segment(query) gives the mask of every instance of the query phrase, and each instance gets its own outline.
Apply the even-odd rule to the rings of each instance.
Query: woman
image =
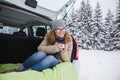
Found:
[[[52,29],[46,36],[46,37],[38,47],[38,52],[37,52],[32,55],[27,59],[24,61],[22,65],[19,65],[21,66],[17,69],[20,71],[29,70],[29,69],[34,70],[41,71],[47,68],[50,68],[58,64],[58,63],[70,61],[71,57],[72,50],[73,46],[72,39],[70,35],[66,30],[65,28],[65,24],[63,20],[57,19],[58,20],[54,20],[50,22],[50,24],[52,28]]]

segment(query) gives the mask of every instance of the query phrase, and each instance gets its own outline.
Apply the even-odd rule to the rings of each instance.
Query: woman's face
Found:
[[[66,29],[62,27],[59,27],[55,29],[55,32],[56,36],[60,37],[64,37],[66,30]]]

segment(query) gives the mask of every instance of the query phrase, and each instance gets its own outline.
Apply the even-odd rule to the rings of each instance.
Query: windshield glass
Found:
[[[41,6],[45,8],[53,11],[57,11],[63,7],[69,0],[37,0],[39,6]],[[58,3],[58,4],[57,5],[57,3]]]

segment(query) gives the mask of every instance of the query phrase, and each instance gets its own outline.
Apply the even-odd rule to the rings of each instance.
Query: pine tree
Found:
[[[107,50],[111,50],[113,47],[112,43],[112,39],[113,37],[111,35],[113,32],[114,27],[115,29],[114,23],[114,19],[113,21],[114,16],[111,12],[110,9],[109,9],[107,14],[105,18],[105,29],[106,33],[105,38],[105,48],[103,49]]]
[[[120,32],[120,0],[118,0],[118,3],[116,7],[116,11],[115,20],[115,25],[116,23],[115,27],[116,26],[113,31],[114,31],[113,34],[113,36],[119,32]]]
[[[85,25],[85,21],[87,17],[85,14],[86,14],[86,4],[84,0],[82,0],[80,4],[80,8],[78,8],[77,13],[78,18],[77,21],[78,25],[79,23],[78,27],[79,31],[78,32],[78,39],[80,48],[82,48],[86,49],[87,46],[86,43],[87,38],[86,37]]]
[[[87,16],[86,15],[86,5],[84,0],[82,1],[81,2],[80,7],[78,11],[77,11],[79,18],[78,22],[79,20],[79,22],[83,22],[83,24]],[[85,24],[80,25],[83,26]]]
[[[109,9],[107,14],[105,18],[105,27],[106,25],[105,29],[108,30],[110,29],[111,30],[110,27],[111,29],[112,25],[114,25],[114,21],[113,20],[114,16],[111,12],[110,9]],[[111,32],[112,31],[110,31],[110,32]]]
[[[118,3],[116,11],[115,24],[116,24],[112,34],[113,38],[112,41],[112,45],[114,46],[113,50],[114,49],[120,50],[120,0],[118,0]]]
[[[80,4],[80,8],[77,9],[79,9],[78,12],[79,13],[83,12],[84,14],[86,11],[85,5],[86,7],[86,5],[84,0],[82,0]]]
[[[92,9],[90,5],[88,0],[87,0],[86,7],[86,15],[87,19],[86,17],[85,23],[87,27],[86,28],[89,33],[93,32],[92,31],[91,27],[92,25]]]
[[[92,20],[93,22],[92,17],[92,9],[89,3],[89,0],[87,0],[85,8],[86,8],[86,11],[84,15],[86,18],[83,20],[85,20],[84,24],[85,22],[84,29],[84,33],[86,37],[86,39],[85,37],[86,43],[85,42],[86,46],[86,49],[92,49]]]
[[[94,12],[94,21],[93,30],[94,28],[93,36],[94,34],[93,41],[93,45],[94,49],[102,49],[104,46],[104,36],[105,34],[104,27],[102,19],[102,12],[101,7],[99,3],[98,2]]]
[[[84,0],[83,0],[80,5],[79,11],[78,9],[77,12],[77,17],[78,15],[76,22],[77,20],[79,32],[78,38],[80,46],[85,49],[91,49],[91,45],[92,43],[91,39],[92,27],[91,29],[92,23],[92,9],[89,3],[89,1],[86,2],[86,4]]]
[[[102,13],[100,4],[97,2],[97,5],[94,12],[94,21],[96,24],[97,27],[98,25],[98,23],[102,23],[102,19],[103,21],[102,17]]]
[[[67,28],[70,33],[76,38],[77,38],[76,32],[78,32],[79,28],[78,30],[78,25],[77,18],[78,20],[76,12],[74,9],[74,7],[71,11],[71,13],[68,13],[70,14],[66,17],[67,25],[68,25]]]
[[[120,32],[120,0],[119,0],[116,12],[116,21],[117,27],[119,30]]]

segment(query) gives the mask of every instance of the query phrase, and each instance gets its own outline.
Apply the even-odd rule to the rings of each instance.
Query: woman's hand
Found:
[[[65,44],[59,43],[55,43],[57,49],[60,51],[65,49]]]

